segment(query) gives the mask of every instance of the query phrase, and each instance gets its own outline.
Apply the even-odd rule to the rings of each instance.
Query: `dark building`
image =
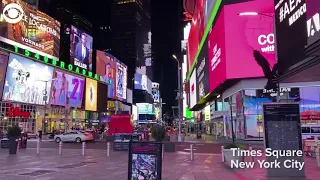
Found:
[[[145,73],[152,82],[153,78],[152,58],[151,47],[151,27],[150,4],[150,0],[113,0],[112,4],[111,17],[112,45],[111,51],[116,57],[128,66],[128,88],[133,88],[133,78],[137,68],[145,67]],[[133,103],[142,102],[153,102],[152,95],[145,91],[134,90],[133,95]]]

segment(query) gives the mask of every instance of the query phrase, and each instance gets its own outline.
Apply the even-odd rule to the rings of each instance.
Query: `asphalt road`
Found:
[[[217,154],[221,153],[221,149],[222,143],[192,143],[193,144],[193,148],[195,153],[204,153]],[[107,144],[108,143],[99,141],[100,142],[87,142],[86,144],[86,148],[89,149],[98,149],[102,150],[107,148]],[[40,148],[54,148],[58,150],[59,146],[59,144],[53,141],[42,141],[40,145]],[[191,151],[190,150],[190,145],[191,143],[176,143],[176,151],[187,152]],[[63,143],[63,149],[77,149],[81,150],[83,144],[79,143]],[[29,140],[27,146],[27,148],[36,148],[38,143],[34,140]],[[253,148],[256,149],[263,149],[263,146],[259,145],[254,145]],[[112,147],[112,143],[110,143],[111,145]]]

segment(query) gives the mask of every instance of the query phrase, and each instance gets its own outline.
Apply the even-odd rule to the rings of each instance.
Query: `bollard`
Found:
[[[251,146],[249,146],[250,157],[250,161],[253,162],[254,162],[254,158],[251,154],[251,153],[253,150]]]
[[[62,153],[62,148],[63,144],[61,140],[59,143],[59,155],[63,154]]]
[[[318,167],[320,167],[320,144],[319,142],[316,148],[316,158]]]
[[[86,142],[82,142],[82,156],[86,155],[85,154],[85,152]]]
[[[20,146],[19,140],[18,139],[17,148],[17,154],[19,152]]]
[[[191,161],[194,160],[193,148],[193,144],[190,144],[190,159]]]
[[[221,150],[222,158],[222,162],[225,162],[224,155],[224,146],[221,146]]]
[[[107,142],[107,155],[109,158],[110,152],[110,142]]]
[[[162,142],[162,159],[164,159],[164,144]]]
[[[37,147],[36,151],[37,155],[39,154],[40,150],[40,139],[38,139],[37,143]]]

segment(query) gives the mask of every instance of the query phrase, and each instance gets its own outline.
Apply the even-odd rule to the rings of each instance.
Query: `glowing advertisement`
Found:
[[[205,2],[204,9],[205,25],[205,27],[208,23],[212,13],[214,6],[216,2],[216,0],[204,0]]]
[[[135,73],[134,84],[134,88],[138,90],[146,90],[147,92],[148,88],[148,78],[147,76],[143,74]]]
[[[0,22],[0,41],[2,41],[13,45],[17,45],[18,47],[27,49],[33,52],[38,53],[42,55],[47,55],[51,58],[59,58],[60,38],[60,22],[57,21],[43,12],[39,11],[21,0],[3,0],[0,4],[1,13],[2,11]]]
[[[36,104],[41,105],[45,104],[44,97],[44,93],[42,92],[47,92],[48,96],[50,95],[51,83],[50,81],[52,78],[54,68],[40,63],[29,60],[20,56],[14,54],[10,54],[8,67],[7,68],[5,86],[3,92],[3,100],[14,101],[25,103]],[[47,87],[45,90],[46,84],[45,80],[50,82],[47,83]]]
[[[189,81],[190,87],[190,92],[189,90],[190,96],[190,109],[194,107],[197,103],[197,91],[196,76],[196,68],[195,68],[191,76]]]
[[[86,79],[86,85],[85,102],[85,110],[92,111],[97,111],[97,94],[98,96],[97,89],[97,81],[87,78]]]
[[[159,83],[153,82],[152,83],[152,92],[153,98],[155,103],[159,103],[160,101],[160,89],[159,91],[160,86]]]
[[[6,71],[8,64],[9,58],[9,54],[4,52],[0,51],[0,93],[2,96],[3,87],[4,89],[5,79]]]
[[[204,46],[206,48],[203,48],[198,57],[196,67],[197,93],[197,99],[198,101],[202,100],[203,96],[204,98],[206,94],[209,93],[209,88],[208,69],[209,71],[208,64],[208,54],[207,41],[205,41]]]
[[[56,79],[52,84],[51,103],[53,105],[58,105],[65,106],[69,104],[71,108],[72,107],[81,107],[82,101],[85,85],[85,81],[84,77],[73,75],[64,71],[56,70],[54,73],[53,78]]]
[[[120,99],[126,99],[127,81],[127,66],[119,62],[117,62],[116,65],[116,97]]]
[[[316,0],[304,0],[306,1],[307,9],[306,15],[307,17],[307,27],[308,45],[314,44],[313,43],[320,39],[320,1]]]
[[[110,54],[102,51],[97,51],[96,58],[96,71],[98,75],[103,77],[103,81],[107,83],[108,85],[108,98],[113,98],[115,97],[116,81],[116,58]]]
[[[264,77],[261,67],[258,65],[253,56],[253,51],[256,50],[260,51],[263,56],[267,59],[271,69],[275,62],[275,55],[274,24],[272,16],[274,12],[272,1],[257,0],[248,2],[229,5],[224,6],[219,15],[215,25],[210,32],[208,36],[209,75],[210,79],[210,91],[212,91],[224,81],[227,79],[259,77]],[[262,15],[251,16],[239,15],[244,12],[251,12],[253,11],[261,13]]]
[[[138,120],[138,107],[134,105],[132,105],[132,110],[133,120],[136,121]]]
[[[205,7],[204,9],[205,4],[203,0],[198,0],[200,1],[196,1],[196,4],[193,17],[192,19],[189,37],[188,36],[187,50],[188,64],[190,67],[193,63],[193,62],[198,50],[200,42],[201,42],[205,27],[204,13],[205,9]]]
[[[92,50],[93,38],[82,30],[75,27],[76,26],[71,26],[70,41],[70,55],[71,63],[73,62],[74,65],[92,72]]]

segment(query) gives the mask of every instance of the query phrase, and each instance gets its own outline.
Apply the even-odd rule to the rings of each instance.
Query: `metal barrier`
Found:
[[[225,162],[224,153],[224,146],[221,146],[221,152],[222,158],[222,162]]]
[[[249,145],[250,157],[250,161],[253,162],[254,162],[254,157],[252,155],[253,148]]]
[[[109,158],[110,152],[110,142],[107,142],[107,155]]]
[[[164,143],[162,143],[162,159],[164,159]]]
[[[36,150],[37,156],[40,152],[40,139],[38,139],[37,142],[37,146]]]

